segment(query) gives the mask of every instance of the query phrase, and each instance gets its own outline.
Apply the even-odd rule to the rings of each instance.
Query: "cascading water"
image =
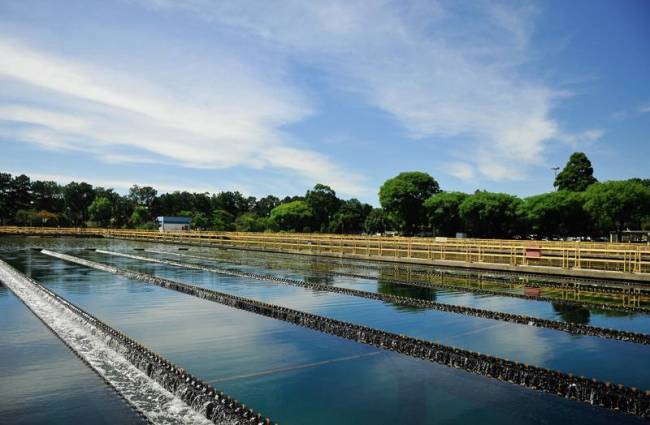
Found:
[[[153,352],[47,289],[34,280],[23,275],[0,259],[0,280],[49,328],[87,364],[152,423],[161,425],[204,424],[214,423],[227,425],[242,424],[269,424],[270,420],[189,375]],[[209,410],[201,411],[204,404],[212,406]]]

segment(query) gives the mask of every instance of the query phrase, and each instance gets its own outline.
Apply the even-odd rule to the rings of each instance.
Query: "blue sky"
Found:
[[[650,1],[546,1],[542,2],[372,1],[243,1],[173,0],[59,1],[5,0],[0,5],[0,170],[60,181],[83,180],[123,191],[133,184],[157,186],[161,191],[183,190],[202,191],[237,190],[256,196],[298,194],[319,182],[331,185],[341,195],[377,204],[377,189],[384,180],[402,171],[419,170],[432,174],[445,190],[472,191],[482,189],[526,195],[552,190],[553,166],[563,166],[572,151],[586,151],[600,180],[650,176]]]

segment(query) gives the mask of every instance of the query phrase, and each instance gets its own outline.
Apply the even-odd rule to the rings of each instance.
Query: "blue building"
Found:
[[[187,217],[161,216],[155,218],[159,225],[159,232],[174,231],[189,231],[191,227],[191,218]]]

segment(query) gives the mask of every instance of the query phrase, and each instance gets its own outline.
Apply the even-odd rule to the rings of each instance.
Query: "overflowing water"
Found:
[[[3,243],[0,257],[61,295],[203,379],[283,424],[320,423],[362,424],[367,423],[559,423],[569,421],[577,423],[636,423],[637,419],[585,405],[345,340],[117,276],[57,260],[24,248],[30,246],[46,247],[157,274],[181,281],[269,301],[294,308],[405,333],[415,333],[459,346],[479,346],[482,352],[515,346],[503,356],[515,359],[519,353],[533,352],[535,362],[547,365],[556,361],[569,371],[580,374],[578,362],[589,363],[584,369],[591,371],[601,366],[610,379],[645,388],[646,376],[639,370],[640,378],[621,370],[620,362],[634,361],[644,355],[636,345],[612,341],[612,346],[586,337],[566,337],[566,341],[557,342],[559,332],[522,327],[523,331],[511,335],[514,328],[495,321],[467,321],[467,317],[399,308],[379,302],[264,283],[109,257],[77,249],[85,246],[130,251],[134,248],[155,245],[103,240],[44,239],[16,240],[11,244]],[[569,360],[571,356],[583,357],[574,363]],[[171,249],[160,244],[159,249]]]

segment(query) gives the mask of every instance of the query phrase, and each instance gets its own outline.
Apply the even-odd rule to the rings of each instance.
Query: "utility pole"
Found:
[[[557,178],[558,172],[560,169],[560,167],[556,166],[551,168],[554,172],[554,178],[555,176],[554,183],[554,185]],[[557,187],[555,187],[556,192],[557,191]]]

